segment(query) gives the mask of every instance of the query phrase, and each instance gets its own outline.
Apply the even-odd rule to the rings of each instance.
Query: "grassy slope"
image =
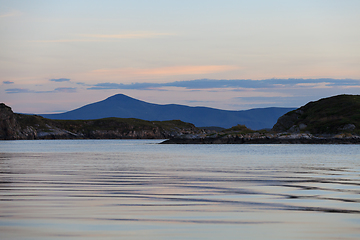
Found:
[[[360,95],[340,95],[331,97],[318,100],[314,102],[310,102],[304,106],[299,109],[303,112],[295,122],[294,125],[298,125],[302,123],[307,125],[307,128],[303,131],[308,131],[315,134],[326,133],[337,133],[341,132],[340,128],[348,124],[354,124],[356,127],[353,133],[360,134]],[[290,116],[298,110],[293,110],[285,115]]]

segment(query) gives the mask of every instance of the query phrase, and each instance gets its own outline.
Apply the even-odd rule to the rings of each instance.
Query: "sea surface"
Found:
[[[160,145],[161,140],[31,140],[27,141],[0,141],[0,239],[190,239],[356,239],[360,239],[360,145]]]

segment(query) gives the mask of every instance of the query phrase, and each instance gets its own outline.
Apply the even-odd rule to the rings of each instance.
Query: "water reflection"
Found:
[[[260,239],[360,239],[360,226],[360,183],[359,179],[360,151],[352,146],[336,146],[336,150],[320,146],[235,146],[177,146],[146,144],[142,142],[109,142],[113,147],[111,151],[104,151],[100,142],[85,142],[83,146],[80,140],[77,152],[63,146],[61,151],[44,151],[40,147],[27,151],[1,151],[0,156],[0,239],[58,239],[62,238],[85,239],[117,239],[121,237],[128,239],[195,239],[243,238]],[[56,149],[57,141],[51,142],[46,145]],[[72,142],[61,142],[64,146]]]

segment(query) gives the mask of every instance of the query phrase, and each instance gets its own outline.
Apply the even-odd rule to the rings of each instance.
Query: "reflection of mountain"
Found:
[[[102,101],[90,104],[71,111],[59,114],[44,114],[41,116],[52,119],[66,119],[70,120],[83,119],[96,119],[112,117],[125,118],[135,118],[154,121],[175,120],[180,120],[192,123],[197,127],[212,126],[217,126],[227,128],[234,126],[238,124],[242,124],[252,129],[256,129],[271,128],[276,122],[278,118],[287,112],[293,110],[293,108],[275,108],[277,107],[253,109],[241,111],[234,111],[222,110],[205,107],[193,107],[173,104],[161,105],[149,103],[132,98],[122,94],[117,94]]]

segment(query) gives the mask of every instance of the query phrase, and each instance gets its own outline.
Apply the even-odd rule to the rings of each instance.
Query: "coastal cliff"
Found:
[[[136,119],[109,118],[93,120],[54,120],[48,119],[35,115],[17,114],[12,112],[11,108],[2,103],[0,105],[0,139],[5,140],[42,139],[164,139],[177,137],[188,134],[202,134],[205,132],[197,128],[192,124],[183,122],[179,120],[165,121],[148,121]]]
[[[13,112],[10,107],[6,106],[4,103],[0,103],[0,139],[7,139],[11,140],[16,139],[33,139],[35,135],[35,132],[33,128],[29,126],[23,127],[21,127],[17,120],[17,116]]]

